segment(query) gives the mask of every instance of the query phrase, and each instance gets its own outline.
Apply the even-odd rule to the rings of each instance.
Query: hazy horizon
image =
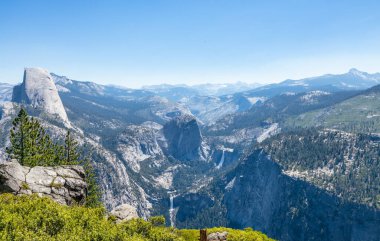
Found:
[[[136,88],[146,85],[169,84],[212,84],[241,82],[265,84],[279,82],[288,79],[298,79],[328,74],[342,74],[352,68],[371,73],[379,71],[380,61],[380,26],[376,23],[380,22],[379,2],[375,1],[286,1],[279,3],[275,1],[256,2],[252,1],[218,1],[210,0],[189,2],[165,0],[151,2],[139,1],[70,1],[60,2],[43,0],[29,1],[13,1],[6,0],[0,2],[0,51],[3,55],[0,59],[0,83],[19,83],[22,79],[22,71],[24,67],[40,66],[52,72],[78,80]]]
[[[164,82],[155,84],[148,85],[142,84],[143,85],[132,87],[134,86],[129,86],[121,84],[107,83],[100,83],[95,81],[89,80],[83,80],[79,79],[59,73],[56,73],[53,71],[48,70],[49,72],[59,76],[63,76],[76,81],[93,82],[97,84],[119,87],[121,87],[135,89],[141,89],[153,86],[165,85],[176,86],[193,86],[213,84],[225,85],[230,84],[238,84],[239,82],[243,84],[252,85],[256,85],[256,87],[263,86],[269,84],[281,83],[282,82],[288,80],[295,80],[304,79],[322,76],[325,75],[336,75],[348,73],[350,70],[355,69],[361,72],[364,72],[370,74],[380,74],[380,72],[370,72],[359,69],[353,67],[346,71],[341,73],[326,73],[313,76],[307,76],[303,78],[295,79],[297,78],[290,78],[266,83],[252,82],[239,81],[231,82],[224,82],[212,83],[208,82],[191,84],[193,83],[180,83],[182,82],[174,83],[168,83]],[[0,83],[9,84],[17,84],[22,83],[23,71],[22,69],[20,77],[21,76],[19,81],[13,82],[4,82],[0,81]],[[39,66],[36,66],[32,67],[29,66],[24,68],[40,68],[47,69]]]

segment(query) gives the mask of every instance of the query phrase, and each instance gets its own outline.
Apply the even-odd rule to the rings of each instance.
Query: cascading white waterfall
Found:
[[[174,196],[171,192],[170,195],[170,205],[169,214],[171,227],[175,227],[175,216],[174,201]]]
[[[224,161],[225,157],[225,150],[222,150],[222,154],[221,159],[219,163],[216,168],[219,169],[223,166]]]

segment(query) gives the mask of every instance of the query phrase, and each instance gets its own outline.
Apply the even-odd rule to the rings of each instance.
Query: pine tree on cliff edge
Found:
[[[37,166],[77,165],[80,164],[83,166],[85,173],[85,179],[88,185],[88,192],[85,205],[89,207],[101,207],[101,192],[96,180],[96,173],[90,161],[91,154],[85,155],[79,151],[78,143],[72,136],[70,131],[68,130],[63,143],[54,143],[50,137],[37,119],[28,116],[26,110],[22,108],[19,112],[16,118],[12,122],[13,126],[10,132],[10,146],[6,149],[9,159],[17,159],[21,165],[32,167]],[[81,159],[84,155],[85,157]]]
[[[13,126],[10,132],[10,141],[11,145],[6,150],[9,158],[13,159],[17,159],[22,165],[29,166],[38,166],[36,165],[45,166],[52,165],[55,158],[55,154],[54,145],[42,126],[41,125],[38,120],[29,117],[26,111],[22,108],[12,123]]]

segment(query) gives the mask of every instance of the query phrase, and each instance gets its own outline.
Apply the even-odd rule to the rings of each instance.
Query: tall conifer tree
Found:
[[[96,174],[93,166],[90,161],[88,157],[86,157],[83,162],[83,167],[85,171],[86,181],[86,182],[88,186],[88,191],[86,199],[86,204],[84,204],[88,207],[100,207],[102,206],[101,197],[101,191],[98,184],[96,180]]]
[[[10,132],[10,141],[11,145],[7,149],[8,156],[12,159],[17,159],[22,165],[31,166],[38,166],[36,165],[45,166],[54,165],[55,163],[56,155],[54,149],[54,145],[50,138],[46,133],[44,129],[41,125],[39,121],[34,118],[30,118],[24,108],[22,108],[13,122],[13,126]]]
[[[80,155],[78,149],[78,145],[77,141],[73,138],[71,133],[69,129],[65,137],[65,138],[64,159],[66,164],[78,164],[80,161]]]
[[[25,159],[28,154],[27,150],[26,141],[25,141],[27,133],[27,129],[28,129],[30,124],[28,116],[25,110],[22,108],[15,119],[14,119],[12,123],[13,127],[10,131],[10,138],[11,146],[6,149],[8,156],[12,159],[16,159],[20,161],[20,163],[23,163]]]

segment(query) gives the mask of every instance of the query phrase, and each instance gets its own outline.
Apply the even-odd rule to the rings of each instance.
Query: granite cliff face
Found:
[[[140,172],[141,168],[141,163],[145,161],[156,160],[152,162],[158,166],[164,158],[165,159],[163,152],[160,145],[160,139],[163,139],[161,132],[162,126],[158,124],[153,122],[149,122],[142,125],[131,125],[127,127],[125,131],[118,136],[118,143],[117,150],[120,154],[124,160],[134,172]]]
[[[203,140],[197,120],[192,116],[180,116],[173,119],[165,125],[163,131],[168,144],[167,150],[170,155],[177,159],[181,161],[202,160],[207,160],[208,155],[206,146]]]
[[[63,121],[67,125],[69,125],[69,121],[64,107],[58,93],[58,91],[50,74],[47,70],[40,68],[25,68],[23,82],[21,85],[15,86],[13,92],[12,101],[15,102],[31,105],[32,107],[41,109],[45,113],[58,118]]]
[[[47,196],[61,204],[70,205],[75,203],[84,204],[87,193],[87,184],[85,181],[85,173],[82,167],[74,165],[70,166],[45,167],[37,166],[32,168],[20,165],[15,159],[11,161],[7,161],[0,164],[0,193],[12,193],[17,195],[24,194],[37,194],[41,196]]]

